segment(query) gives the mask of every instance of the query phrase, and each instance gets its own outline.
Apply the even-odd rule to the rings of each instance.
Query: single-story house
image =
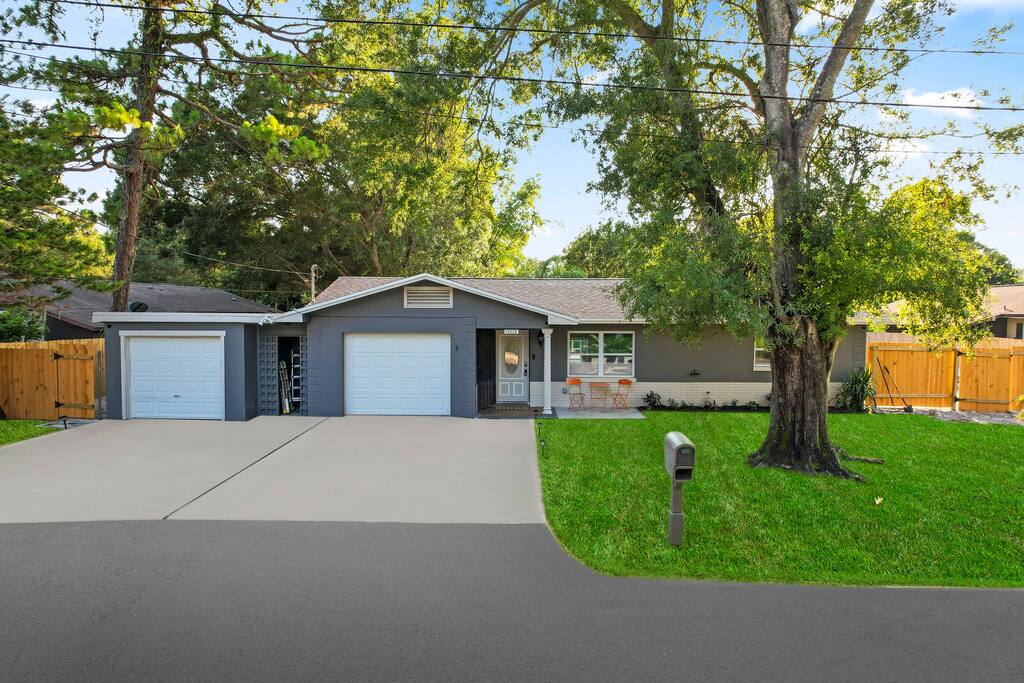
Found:
[[[987,304],[991,319],[992,334],[996,337],[1024,339],[1024,284],[1016,284],[1014,285],[997,285],[991,287]]]
[[[134,282],[129,285],[129,305],[153,312],[238,313],[277,313],[276,309],[217,288],[154,283]],[[44,337],[49,340],[95,338],[103,335],[103,325],[93,322],[93,313],[109,311],[111,304],[111,293],[94,291],[80,287],[69,281],[59,281],[56,286],[71,293],[56,300],[38,304],[46,319]],[[48,286],[38,286],[16,292],[17,300],[34,299],[43,301],[55,295],[55,288]]]
[[[259,415],[279,414],[286,402],[293,413],[321,416],[356,414],[446,415],[471,417],[497,404],[530,405],[547,412],[569,404],[567,377],[614,383],[623,377],[634,381],[629,401],[636,406],[648,391],[693,404],[767,402],[772,387],[768,354],[752,339],[737,339],[723,331],[713,331],[701,345],[687,346],[625,315],[613,291],[618,279],[524,279],[446,278],[425,274],[410,277],[340,277],[306,307],[285,313],[95,313],[92,320],[106,327],[108,414],[111,418],[153,417],[243,420]],[[836,387],[865,363],[865,321],[855,321],[839,347],[831,380]]]

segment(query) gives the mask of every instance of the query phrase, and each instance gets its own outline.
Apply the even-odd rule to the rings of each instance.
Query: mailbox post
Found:
[[[670,432],[665,435],[664,442],[665,468],[671,482],[671,494],[670,509],[668,521],[668,540],[671,545],[677,546],[682,544],[685,530],[685,516],[683,510],[683,483],[692,480],[695,461],[695,446],[686,436],[678,432]]]

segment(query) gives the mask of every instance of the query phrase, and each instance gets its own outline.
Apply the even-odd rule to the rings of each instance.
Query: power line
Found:
[[[247,268],[263,271],[297,275],[303,278],[306,274],[301,272],[264,267],[206,256],[140,236],[136,233],[130,233],[135,239],[193,257],[232,266]],[[83,215],[79,212],[48,201],[4,179],[0,179],[0,183],[6,186],[19,191],[31,199],[41,202],[67,214],[74,216],[84,221],[90,221],[95,224],[99,225],[116,234],[120,232],[119,228],[112,227],[95,218]]]
[[[584,31],[565,29],[475,24],[471,23],[443,23],[394,19],[362,19],[265,14],[165,7],[161,8],[83,0],[45,0],[51,3],[130,10],[158,11],[167,13],[201,15],[246,19],[299,21],[309,23],[360,25],[457,30],[474,30],[488,32],[523,33],[545,35],[561,35],[581,37],[601,37],[631,39],[641,39],[636,33],[604,31]],[[1024,51],[979,49],[885,47],[851,45],[841,47],[850,51],[893,53],[1022,56]],[[829,44],[796,44],[729,39],[679,36],[666,36],[656,34],[643,39],[701,44],[720,44],[737,46],[780,47],[832,50],[837,46]]]
[[[288,62],[272,60],[202,57],[166,54],[130,49],[121,49],[8,39],[0,39],[0,43],[48,47],[108,54],[154,57],[201,65],[216,63],[303,69],[360,73],[377,73],[471,80],[483,80],[599,88],[729,97],[749,98],[751,93],[647,85],[521,76],[421,70],[392,67],[375,67]],[[758,94],[761,99],[814,103],[847,104],[853,106],[864,106],[979,111],[1023,112],[1024,107],[978,105],[936,104],[827,98]]]
[[[328,107],[349,108],[418,115],[464,121],[471,124],[490,123],[501,126],[515,124],[523,127],[562,131],[572,133],[592,133],[590,129],[582,127],[560,126],[530,122],[520,122],[496,119],[492,117],[472,117],[424,110],[367,105],[350,102],[322,102],[316,101],[304,103]],[[862,148],[861,151],[885,154],[924,155],[941,155],[968,154],[990,156],[1023,156],[1024,152],[1006,151],[972,150],[968,149],[952,150],[894,149],[882,147]],[[700,137],[701,142],[741,145],[768,149],[769,143],[750,140]],[[680,136],[639,131],[622,131],[623,135],[640,139],[689,140]],[[10,85],[5,85],[1,87],[7,87],[40,92],[48,92],[60,94],[61,90]],[[939,132],[936,136],[949,137],[966,137]],[[811,150],[818,149],[821,145],[806,145],[802,147]],[[25,54],[30,58],[43,59],[47,56]],[[338,91],[326,90],[326,92],[336,92],[350,95],[349,91]],[[170,80],[173,82],[192,85],[185,81]],[[900,140],[914,140],[918,138],[896,138]]]

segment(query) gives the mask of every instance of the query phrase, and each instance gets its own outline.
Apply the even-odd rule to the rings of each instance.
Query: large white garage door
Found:
[[[346,334],[344,338],[345,360],[344,366],[345,410],[347,414],[450,415],[450,336],[442,334]]]
[[[127,418],[224,419],[224,376],[223,339],[219,337],[156,337],[139,336],[125,338],[127,371]]]

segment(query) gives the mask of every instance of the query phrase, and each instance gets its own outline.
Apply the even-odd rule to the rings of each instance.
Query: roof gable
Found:
[[[277,317],[278,322],[295,322],[305,315],[350,301],[406,286],[425,282],[440,285],[543,315],[547,316],[549,324],[578,324],[577,318],[566,313],[474,286],[462,278],[448,279],[426,273],[404,278],[358,278],[340,277],[309,305]]]

